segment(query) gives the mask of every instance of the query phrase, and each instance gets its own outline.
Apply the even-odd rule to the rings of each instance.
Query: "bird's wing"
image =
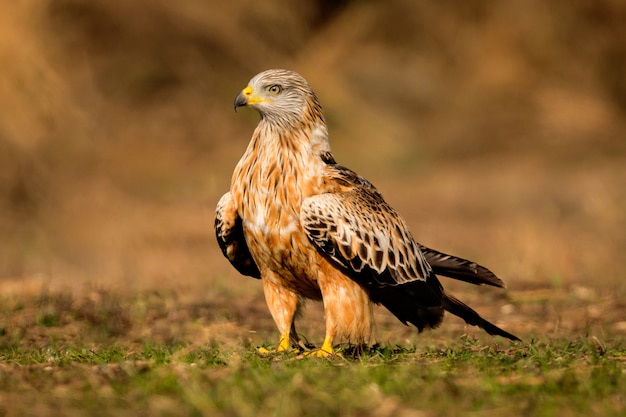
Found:
[[[230,191],[222,196],[218,203],[216,208],[215,229],[216,237],[223,254],[240,273],[255,278],[260,279],[261,277],[259,269],[251,255],[243,234],[242,219],[238,216]]]
[[[424,246],[420,244],[418,244],[428,263],[436,274],[478,285],[489,285],[503,288],[506,286],[501,279],[488,269],[474,262],[451,255],[446,254]]]
[[[354,280],[369,289],[373,301],[377,301],[373,290],[393,286],[401,286],[415,295],[422,306],[441,306],[442,288],[431,268],[426,261],[417,243],[411,235],[406,224],[393,208],[389,206],[370,183],[345,168],[335,167],[335,174],[342,174],[333,178],[341,187],[340,191],[321,194],[305,199],[301,208],[300,217],[302,225],[309,238],[321,252],[338,264],[344,272]]]
[[[482,283],[482,280],[473,276],[475,267],[469,261],[443,254],[422,246],[415,242],[402,218],[391,208],[373,188],[361,185],[346,191],[322,194],[306,199],[301,208],[301,222],[309,238],[321,252],[330,258],[349,276],[368,290],[371,300],[382,304],[404,323],[412,323],[420,330],[437,327],[441,322],[444,309],[463,319],[469,324],[479,326],[492,335],[498,335],[514,340],[518,338],[486,320],[469,307],[443,290],[435,274],[439,273],[475,283]],[[433,262],[434,266],[429,265],[428,260]]]

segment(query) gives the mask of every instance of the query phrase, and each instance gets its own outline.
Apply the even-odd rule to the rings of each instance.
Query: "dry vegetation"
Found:
[[[406,218],[421,243],[480,261],[502,276],[509,286],[506,293],[452,285],[461,298],[524,339],[576,339],[593,335],[601,343],[622,343],[626,332],[626,167],[626,6],[616,1],[537,1],[445,3],[394,0],[386,2],[343,1],[339,2],[231,1],[218,7],[205,1],[45,0],[34,2],[3,2],[0,11],[0,343],[3,349],[28,349],[67,344],[141,346],[147,343],[235,346],[274,341],[275,332],[257,282],[239,276],[221,256],[212,236],[213,207],[229,184],[231,170],[244,149],[257,119],[253,112],[232,113],[232,99],[253,74],[270,67],[287,67],[301,72],[315,88],[326,110],[336,159],[370,179]],[[444,328],[420,338],[380,311],[379,335],[384,344],[440,344],[465,332],[489,340],[450,317]],[[321,339],[321,312],[313,305],[303,329],[315,344]]]

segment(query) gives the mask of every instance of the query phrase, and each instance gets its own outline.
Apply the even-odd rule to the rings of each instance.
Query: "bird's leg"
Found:
[[[319,357],[334,355],[333,342],[337,336],[347,338],[350,343],[361,345],[369,342],[373,328],[372,306],[367,293],[355,282],[337,270],[331,265],[323,260],[318,273],[318,283],[323,297],[326,334],[322,347],[314,353]]]
[[[337,333],[337,324],[335,320],[335,315],[337,312],[325,302],[324,311],[326,326],[326,333],[324,341],[321,348],[310,353],[311,356],[324,357],[330,356],[334,354],[333,341]]]
[[[332,355],[335,353],[333,347],[333,338],[335,338],[331,335],[327,334],[323,343],[322,347],[318,350],[313,352],[312,355],[319,357],[327,357]]]
[[[329,328],[327,324],[327,329],[325,338],[322,347],[318,349],[311,351],[305,353],[305,356],[321,357],[328,357],[334,355],[335,353],[333,346],[333,342],[335,334],[334,331],[329,332]]]
[[[293,343],[297,345],[299,341],[295,328],[294,320],[299,304],[299,298],[297,294],[282,286],[276,284],[273,280],[274,276],[265,277],[265,275],[262,280],[266,301],[271,314],[280,333],[279,343],[276,349],[277,352],[288,351]],[[261,353],[269,353],[268,349],[260,348]]]

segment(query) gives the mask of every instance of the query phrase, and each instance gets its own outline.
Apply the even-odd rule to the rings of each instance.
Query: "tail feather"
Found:
[[[481,317],[477,312],[450,294],[444,292],[442,300],[445,310],[461,318],[471,325],[477,326],[481,328],[491,335],[497,335],[516,341],[522,341],[518,337],[502,329]]]
[[[404,324],[412,323],[421,333],[424,329],[432,329],[438,327],[442,322],[444,315],[444,310],[441,305],[439,299],[434,299],[431,292],[425,290],[425,282],[418,281],[413,283],[400,286],[390,286],[380,287],[370,290],[370,298],[375,303],[382,304]],[[415,287],[408,290],[407,287]],[[421,297],[416,297],[417,293]],[[427,301],[424,297],[428,297]]]
[[[488,269],[474,262],[461,258],[443,253],[427,247],[420,245],[420,249],[435,273],[436,274],[459,280],[477,285],[489,285],[503,288],[506,286],[501,279]]]

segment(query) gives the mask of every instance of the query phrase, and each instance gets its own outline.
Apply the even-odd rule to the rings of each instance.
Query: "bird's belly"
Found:
[[[252,255],[257,265],[261,266],[262,278],[276,280],[279,285],[286,286],[308,298],[320,299],[321,295],[317,281],[316,269],[314,265],[318,262],[316,249],[312,246],[300,224],[299,218],[294,210],[286,210],[285,207],[258,205],[251,207],[243,221],[244,234]]]

